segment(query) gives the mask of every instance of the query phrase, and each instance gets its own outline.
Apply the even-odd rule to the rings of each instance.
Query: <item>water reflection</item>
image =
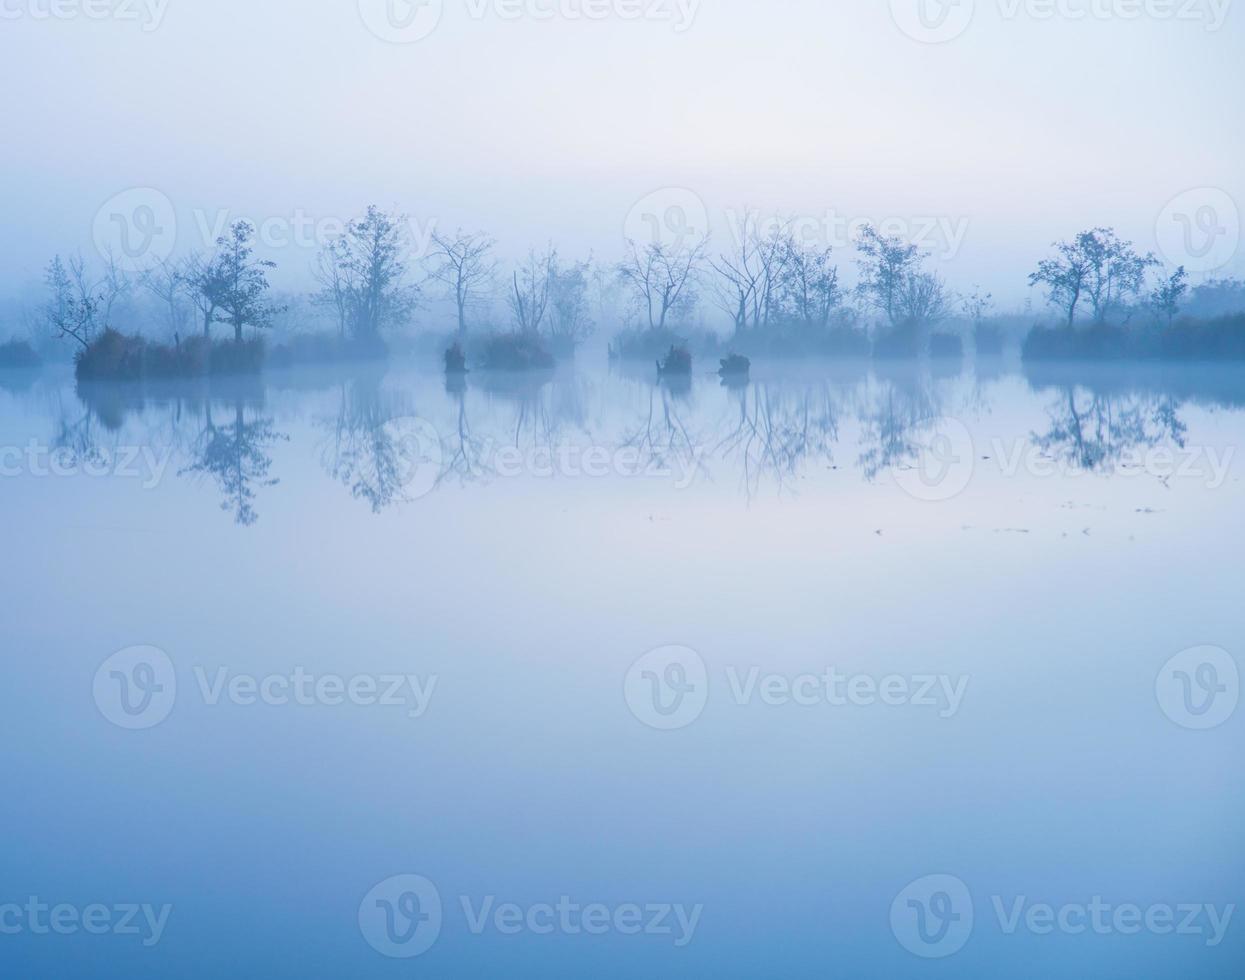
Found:
[[[1149,395],[1117,396],[1091,393],[1068,385],[1049,408],[1050,426],[1046,433],[1033,435],[1034,444],[1051,458],[1079,470],[1093,471],[1111,469],[1126,456],[1168,443],[1180,449],[1184,449],[1187,427],[1177,414],[1179,403],[1172,398]]]
[[[266,450],[288,437],[276,431],[272,420],[253,414],[251,421],[247,421],[245,404],[241,397],[235,397],[228,422],[218,423],[213,416],[211,399],[203,401],[203,420],[197,437],[192,446],[192,463],[181,470],[179,474],[211,477],[222,494],[221,510],[233,513],[235,522],[242,526],[251,526],[259,519],[254,504],[258,488],[277,486],[279,478],[269,476],[273,460]]]
[[[860,414],[862,429],[857,464],[866,479],[872,481],[893,468],[913,465],[921,449],[916,437],[927,423],[945,414],[931,380],[914,369],[896,370],[894,365],[887,365],[891,368],[881,384],[872,390]]]
[[[973,427],[1000,413],[1000,434],[1071,470],[1109,475],[1127,455],[1161,446],[1183,449],[1188,441],[1190,408],[1245,409],[1245,386],[1235,374],[1200,368],[1158,370],[1085,368],[1019,375],[994,367],[942,377],[921,366],[887,363],[884,367],[844,364],[754,368],[752,380],[726,385],[706,374],[672,384],[644,370],[569,368],[538,375],[473,375],[453,378],[403,367],[340,372],[288,372],[270,378],[161,386],[81,385],[40,377],[25,387],[6,386],[3,398],[46,420],[48,444],[71,460],[86,461],[125,446],[150,446],[176,459],[170,473],[215,486],[224,509],[240,527],[257,523],[261,493],[281,481],[274,449],[288,440],[296,459],[311,452],[320,470],[376,514],[426,494],[495,483],[499,477],[557,477],[566,471],[549,461],[593,451],[615,461],[607,476],[671,471],[733,484],[747,501],[770,489],[779,494],[828,470],[846,469],[868,484],[916,464],[931,431],[949,417]]]
[[[382,389],[382,373],[370,371],[340,382],[338,389],[339,404],[335,417],[328,425],[332,437],[322,455],[325,467],[332,477],[347,487],[353,499],[366,501],[375,514],[404,499],[410,463],[406,432],[402,422],[413,414],[411,401],[403,390]]]
[[[741,484],[750,496],[757,492],[763,479],[771,478],[780,489],[808,465],[815,462],[832,463],[834,446],[839,438],[839,421],[846,392],[834,388],[828,380],[791,386],[769,382],[732,386],[729,395],[736,406],[735,423],[717,444],[716,451],[723,460],[730,461],[739,467]]]

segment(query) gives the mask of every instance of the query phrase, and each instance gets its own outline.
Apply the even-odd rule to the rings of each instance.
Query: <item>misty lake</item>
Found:
[[[1245,507],[1245,377],[1227,367],[933,367],[927,364],[754,365],[750,381],[728,386],[702,368],[683,385],[587,356],[544,377],[469,375],[458,384],[420,366],[271,372],[262,378],[165,386],[76,386],[69,372],[0,376],[0,487],[7,519],[3,583],[6,682],[0,686],[4,894],[23,906],[0,911],[1,942],[14,977],[457,977],[1055,977],[1240,977],[1245,934],[1232,916],[1245,884],[1238,665],[1245,649],[1240,526]]]

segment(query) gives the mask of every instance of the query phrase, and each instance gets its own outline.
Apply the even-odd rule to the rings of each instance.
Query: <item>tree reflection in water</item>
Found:
[[[921,448],[916,436],[926,425],[943,414],[940,403],[927,377],[917,372],[895,373],[882,381],[880,389],[872,393],[869,403],[860,414],[861,429],[860,448],[857,463],[866,479],[872,482],[882,473],[898,467],[914,465]]]
[[[339,409],[331,426],[333,439],[323,454],[324,464],[329,473],[349,490],[353,499],[366,501],[375,514],[394,504],[409,500],[408,485],[426,458],[439,457],[439,447],[420,445],[425,429],[414,417],[410,400],[403,392],[381,388],[381,373],[369,370],[339,384]]]
[[[254,504],[257,488],[276,486],[280,482],[278,478],[269,476],[272,460],[265,450],[288,437],[275,431],[272,420],[257,416],[247,423],[244,399],[239,395],[233,399],[232,422],[218,425],[212,414],[211,399],[204,402],[204,424],[192,448],[193,463],[179,471],[179,475],[186,474],[210,477],[217,485],[222,494],[221,510],[233,512],[236,524],[249,527],[259,519]]]
[[[832,462],[834,446],[839,437],[839,410],[830,381],[794,387],[764,383],[726,386],[737,407],[733,426],[714,449],[725,460],[736,460],[740,468],[740,482],[749,497],[756,493],[763,477],[773,477],[780,491],[791,480],[798,477],[806,465],[818,461]]]
[[[1178,415],[1180,403],[1171,397],[1141,394],[1121,395],[1088,392],[1068,384],[1049,408],[1050,426],[1046,433],[1032,435],[1033,443],[1046,455],[1076,469],[1088,471],[1111,471],[1126,455],[1169,442],[1184,449],[1187,428]]]

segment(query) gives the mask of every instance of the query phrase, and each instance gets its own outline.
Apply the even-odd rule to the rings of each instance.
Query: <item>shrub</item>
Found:
[[[995,324],[977,323],[974,329],[974,345],[977,356],[996,356],[1002,354],[1004,347],[1003,334],[1001,328]]]
[[[1245,314],[1233,314],[1206,320],[1186,319],[1176,322],[1171,329],[1159,333],[1158,354],[1163,358],[1177,360],[1245,360]]]
[[[1129,333],[1122,327],[1101,324],[1085,327],[1033,328],[1022,343],[1022,357],[1027,360],[1043,360],[1078,359],[1093,360],[1126,357],[1131,351]]]
[[[138,335],[127,335],[108,327],[75,356],[76,377],[83,381],[137,381],[146,378],[174,378],[202,376],[208,373],[222,374],[257,373],[264,363],[264,343],[258,339],[236,342],[232,340],[210,342],[203,337],[195,337],[169,345],[150,342]]]
[[[163,378],[199,376],[207,373],[210,363],[212,345],[207,339],[200,336],[195,336],[172,346],[148,343],[145,348],[143,372],[145,376]]]
[[[935,333],[930,336],[929,343],[929,352],[931,357],[942,359],[959,359],[963,357],[963,343],[961,337],[955,334]]]
[[[41,365],[42,360],[38,354],[28,342],[15,339],[0,345],[0,368],[20,369],[33,368]]]
[[[720,347],[717,335],[707,331],[676,331],[669,328],[647,328],[621,331],[615,338],[609,349],[611,359],[651,362],[662,357],[672,347],[684,347],[702,356],[709,356],[717,352]]]
[[[1128,327],[1101,325],[1083,328],[1033,329],[1025,339],[1021,352],[1026,360],[1093,360],[1116,359],[1189,361],[1245,361],[1245,314],[1235,314],[1208,319],[1183,318],[1171,326]]]
[[[751,362],[747,357],[732,353],[720,361],[719,375],[723,377],[732,376],[736,377],[746,375],[750,372]]]
[[[253,338],[248,340],[238,341],[231,340],[214,342],[211,347],[209,367],[212,374],[245,374],[258,373],[263,367],[265,356],[265,344],[261,338]]]
[[[142,377],[146,343],[141,337],[126,335],[111,328],[107,328],[75,356],[75,373],[79,380],[137,380]]]
[[[750,331],[736,334],[731,341],[733,347],[747,355],[777,357],[867,357],[872,347],[867,334],[864,330],[844,325],[836,325],[821,329],[798,323],[783,323],[762,331]]]
[[[554,368],[554,358],[539,336],[529,333],[516,332],[491,335],[484,341],[481,359],[484,369],[505,371],[546,370]]]
[[[275,368],[286,368],[298,365],[322,365],[346,362],[384,359],[388,357],[388,347],[379,337],[363,338],[344,338],[334,334],[319,333],[315,334],[295,334],[285,342],[273,348],[263,360]]]
[[[873,356],[881,358],[916,358],[921,352],[921,336],[919,328],[914,324],[902,324],[897,326],[879,331],[875,338],[873,346]]]
[[[445,371],[449,374],[467,374],[466,356],[459,342],[455,341],[445,352],[444,357]]]
[[[672,345],[663,360],[657,360],[658,373],[664,376],[689,376],[692,371],[692,355],[686,346]]]
[[[572,360],[575,355],[578,345],[574,338],[559,335],[549,338],[549,347],[556,360],[563,361]]]

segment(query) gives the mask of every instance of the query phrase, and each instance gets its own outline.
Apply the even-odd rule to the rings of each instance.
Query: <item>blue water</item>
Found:
[[[0,378],[0,477],[6,544],[0,588],[5,640],[0,705],[0,975],[16,977],[940,977],[1237,978],[1245,964],[1245,786],[1240,778],[1245,712],[1236,710],[1245,637],[1241,585],[1245,380],[1222,368],[1068,369],[1036,377],[1008,364],[963,372],[925,366],[758,366],[742,388],[699,373],[685,389],[590,361],[543,379],[469,378],[461,389],[421,369],[273,373],[263,382],[80,391],[62,374]]]

